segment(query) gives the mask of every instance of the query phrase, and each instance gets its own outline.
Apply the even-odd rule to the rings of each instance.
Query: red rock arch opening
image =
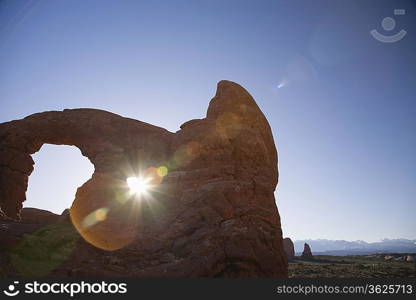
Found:
[[[56,214],[60,214],[66,209],[70,208],[74,200],[77,189],[93,176],[94,167],[87,158],[83,156],[79,149],[73,146],[44,144],[40,150],[31,156],[35,163],[34,170],[28,179],[28,188],[26,192],[26,200],[23,204],[24,207],[31,207],[40,209],[44,209]]]

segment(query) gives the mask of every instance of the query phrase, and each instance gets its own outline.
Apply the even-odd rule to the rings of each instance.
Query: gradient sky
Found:
[[[238,82],[251,93],[270,122],[279,154],[280,179],[276,194],[284,235],[294,239],[319,238],[374,241],[383,238],[416,238],[415,198],[416,168],[415,150],[416,146],[416,5],[410,1],[288,1],[87,1],[40,0],[36,1],[0,0],[0,122],[18,119],[36,112],[84,107],[99,108],[176,131],[187,120],[204,117],[208,103],[215,92],[217,82],[222,79]],[[26,206],[38,207],[60,213],[71,204],[76,190],[93,172],[92,166],[76,147],[44,145],[39,153],[35,154],[35,170],[29,180]],[[384,34],[393,34],[404,28],[408,35],[398,43],[388,44],[377,41],[369,33],[373,28]],[[381,20],[388,16],[394,17],[397,27],[388,33],[381,27]],[[394,8],[407,9],[404,16],[393,16]]]

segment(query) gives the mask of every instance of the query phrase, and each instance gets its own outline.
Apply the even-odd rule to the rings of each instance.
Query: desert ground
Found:
[[[289,262],[289,277],[294,278],[393,278],[416,277],[416,262],[412,262],[402,261],[409,255],[414,258],[415,254],[384,254],[365,255],[343,256],[328,256],[318,255],[311,259],[305,260],[297,256],[293,261]]]
[[[17,277],[42,277],[50,275],[54,269],[64,263],[74,249],[79,237],[74,228],[69,223],[61,223],[44,227],[39,224],[16,224],[11,231],[0,248],[0,260],[2,264],[0,271],[0,278]],[[403,278],[416,277],[416,262],[405,261],[409,256],[416,257],[415,253],[384,254],[344,256],[316,255],[310,259],[304,259],[297,257],[289,262],[289,278],[295,278]],[[119,263],[111,267],[122,268]]]

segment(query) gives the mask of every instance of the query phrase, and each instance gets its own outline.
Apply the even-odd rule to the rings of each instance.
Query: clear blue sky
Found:
[[[320,238],[374,241],[383,238],[416,238],[416,158],[415,154],[416,144],[416,5],[410,1],[190,1],[83,1],[43,0],[36,1],[2,0],[0,7],[0,122],[18,119],[35,112],[83,107],[100,108],[176,131],[181,123],[190,119],[204,117],[209,100],[214,94],[217,81],[227,79],[240,83],[252,94],[271,124],[279,154],[280,180],[276,194],[284,235],[293,239]],[[92,167],[75,147],[45,145],[35,157],[36,169],[30,178],[27,205],[59,212],[70,205],[77,187],[91,175]],[[405,38],[397,43],[387,44],[375,40],[368,32],[373,29],[385,34],[393,34],[402,29],[407,31]],[[396,28],[388,33],[381,27],[381,19],[389,16],[396,20]],[[393,16],[394,8],[406,9],[406,15]]]

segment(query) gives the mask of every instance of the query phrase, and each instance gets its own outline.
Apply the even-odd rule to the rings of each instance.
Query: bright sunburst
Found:
[[[128,178],[127,179],[127,184],[131,192],[138,195],[141,195],[145,193],[149,190],[150,186],[149,183],[150,179],[146,178],[138,177],[130,177]]]

